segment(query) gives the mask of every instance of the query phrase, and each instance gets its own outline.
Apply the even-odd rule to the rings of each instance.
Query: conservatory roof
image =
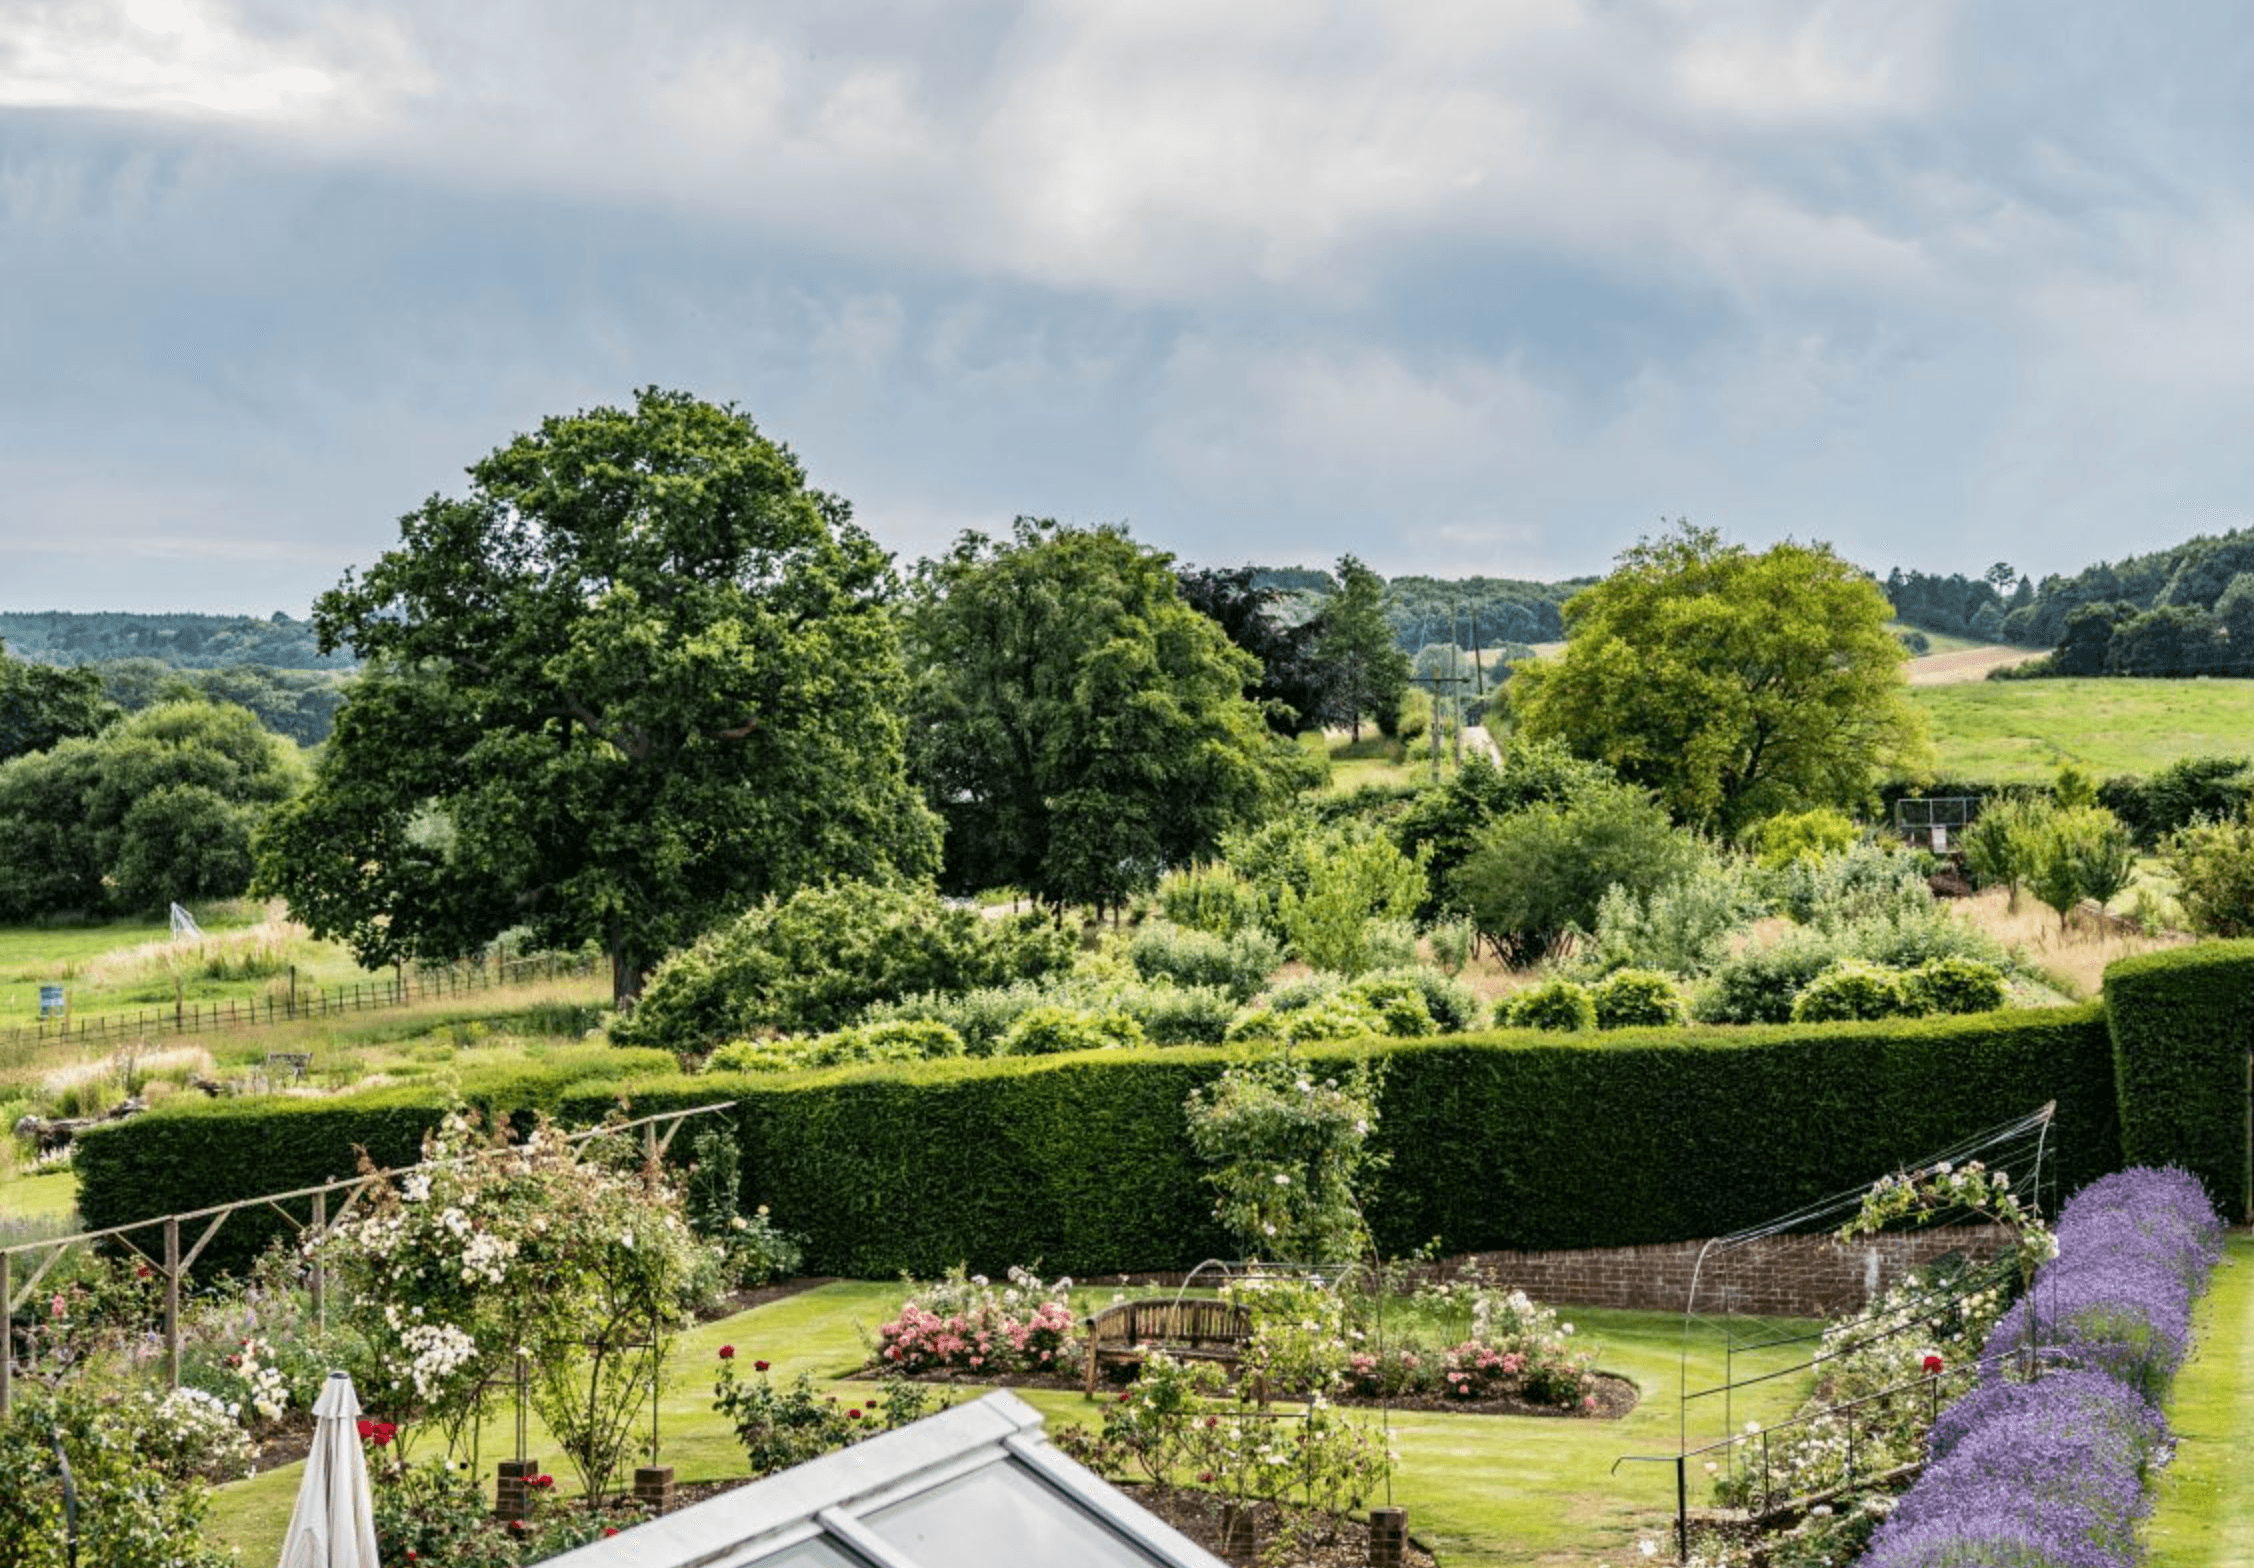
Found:
[[[972,1568],[997,1563],[1071,1563],[1103,1568],[1225,1568],[1222,1562],[1050,1445],[1039,1413],[1011,1393],[997,1392],[554,1558],[549,1568]]]

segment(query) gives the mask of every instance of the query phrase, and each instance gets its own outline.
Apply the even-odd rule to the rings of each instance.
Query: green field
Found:
[[[1672,1535],[1673,1467],[1634,1463],[1607,1473],[1620,1455],[1676,1452],[1679,1376],[1716,1381],[1722,1366],[1720,1329],[1701,1324],[1686,1345],[1680,1314],[1572,1309],[1579,1334],[1599,1346],[1599,1366],[1638,1383],[1644,1402],[1620,1422],[1490,1417],[1424,1412],[1394,1414],[1390,1424],[1400,1455],[1393,1500],[1408,1507],[1411,1532],[1429,1544],[1449,1568],[1485,1568],[1534,1563],[1585,1568],[1596,1560],[1640,1561],[1635,1542]],[[825,1381],[851,1372],[864,1358],[862,1331],[872,1331],[902,1296],[898,1283],[839,1283],[697,1328],[682,1338],[661,1399],[662,1458],[684,1482],[743,1474],[742,1452],[711,1406],[712,1371],[719,1346],[733,1344],[742,1357],[768,1359],[785,1378],[804,1370]],[[238,1547],[245,1563],[274,1559],[304,1467],[296,1463],[220,1489],[207,1529],[217,1545]],[[1801,1378],[1785,1378],[1751,1390],[1736,1406],[1737,1418],[1774,1419],[1799,1397]],[[1020,1390],[1054,1424],[1091,1421],[1098,1409],[1073,1392]],[[487,1477],[513,1437],[513,1421],[505,1410],[485,1430],[480,1469]],[[531,1452],[556,1470],[559,1490],[567,1489],[566,1467],[534,1419]],[[840,1384],[841,1395],[866,1394],[872,1384]],[[1737,1370],[1758,1369],[1741,1354]]]
[[[2254,754],[2254,681],[2069,678],[2050,680],[1987,682],[1914,688],[1910,697],[1928,717],[1940,778],[2048,784],[2069,761],[2099,778],[2122,774],[2147,774],[2185,756]]]
[[[342,945],[312,941],[298,928],[265,919],[257,906],[227,905],[196,911],[208,940],[175,941],[165,922],[116,922],[97,925],[0,927],[0,1028],[35,1022],[41,985],[62,983],[73,1015],[94,1016],[167,1008],[178,998],[185,1003],[263,997],[272,985],[286,986],[289,968],[297,967],[300,987],[342,985],[371,980]]]

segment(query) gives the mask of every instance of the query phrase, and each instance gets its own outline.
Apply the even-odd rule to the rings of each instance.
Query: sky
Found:
[[[1199,564],[1322,564],[1351,551],[1384,572],[1552,578],[1602,572],[1618,551],[1681,515],[1744,543],[1822,539],[1863,565],[1977,573],[1999,559],[2040,576],[2248,523],[2254,457],[2254,16],[2227,0],[2182,0],[2157,12],[2090,0],[1417,0],[1413,3],[998,0],[603,0],[0,0],[0,608],[304,614],[314,596],[398,541],[397,519],[520,430],[659,384],[740,406],[904,561],[1023,513],[1111,524]]]

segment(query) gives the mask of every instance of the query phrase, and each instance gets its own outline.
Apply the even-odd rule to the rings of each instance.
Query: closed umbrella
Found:
[[[378,1556],[370,1482],[356,1422],[361,1409],[348,1375],[333,1371],[314,1407],[317,1426],[280,1560],[280,1568],[377,1568]]]

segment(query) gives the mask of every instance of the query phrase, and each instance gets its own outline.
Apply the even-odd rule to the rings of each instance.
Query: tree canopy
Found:
[[[0,761],[49,749],[67,738],[94,736],[120,715],[121,710],[105,697],[100,675],[88,669],[62,669],[10,657],[0,643]]]
[[[1393,732],[1412,671],[1411,657],[1398,647],[1384,609],[1384,580],[1352,555],[1342,556],[1337,563],[1339,590],[1322,607],[1317,652],[1336,671],[1337,713],[1351,726],[1358,741],[1361,715],[1371,713],[1385,732]]]
[[[54,915],[161,911],[168,901],[240,895],[252,877],[251,842],[256,822],[303,784],[303,768],[292,747],[265,731],[247,709],[183,701],[147,709],[92,739],[75,738],[0,765],[0,921],[18,921]]]
[[[1138,545],[1117,528],[1078,529],[1021,517],[1006,541],[967,531],[948,554],[920,566],[906,616],[911,756],[930,800],[947,822],[945,884],[961,891],[1010,884],[1049,902],[1113,903],[1155,882],[1163,869],[1209,854],[1223,831],[1252,819],[1287,789],[1298,763],[1296,750],[1266,729],[1259,707],[1243,694],[1260,675],[1255,659],[1231,645],[1219,624],[1182,602],[1167,555]]]
[[[1566,606],[1567,647],[1559,656],[1520,668],[1509,691],[1523,731],[1529,738],[1557,738],[1578,755],[1607,762],[1625,779],[1652,790],[1679,820],[1729,834],[1775,812],[1862,802],[1881,766],[1915,766],[1924,758],[1923,728],[1901,678],[1902,646],[1886,629],[1890,608],[1876,584],[1824,545],[1783,542],[1757,554],[1723,542],[1717,531],[1684,525],[1623,552],[1615,572]]]
[[[610,957],[616,999],[629,1004],[656,957],[765,897],[836,876],[922,878],[937,865],[937,825],[909,785],[892,698],[901,679],[886,557],[852,522],[845,502],[809,487],[799,461],[734,408],[650,388],[633,405],[552,418],[473,465],[466,497],[433,497],[401,519],[402,544],[319,599],[313,616],[324,648],[350,645],[372,662],[342,709],[312,790],[275,819],[260,841],[260,877],[317,934],[347,940],[364,962],[460,955],[521,924],[549,944],[599,942]]]

